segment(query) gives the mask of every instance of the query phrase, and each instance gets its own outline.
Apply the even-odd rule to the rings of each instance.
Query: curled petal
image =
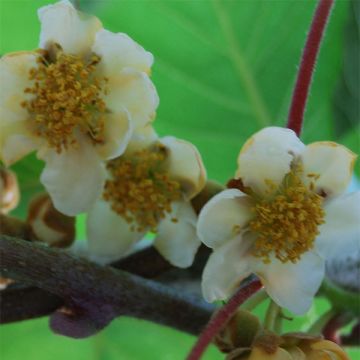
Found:
[[[214,248],[221,246],[242,230],[253,216],[251,212],[252,199],[237,189],[227,189],[214,196],[203,208],[200,213],[197,228],[198,235],[202,241],[209,247]]]
[[[93,260],[102,264],[109,263],[127,255],[132,250],[135,243],[144,237],[144,233],[135,232],[130,229],[130,225],[120,216],[112,210],[108,202],[102,200],[98,200],[91,209],[88,214],[86,225],[87,233],[87,248],[88,256]]]
[[[205,185],[206,179],[206,171],[200,154],[194,145],[186,141],[177,139],[173,137],[168,136],[159,140],[168,150],[167,165],[167,169],[170,174],[171,178],[179,182],[181,186],[186,199],[190,199],[197,195],[202,190]]]
[[[48,5],[43,7],[38,10],[38,15],[41,23],[40,44],[40,48],[47,48],[48,45],[52,43],[56,43],[60,45],[66,53],[81,55],[85,55],[90,53],[92,45],[95,39],[95,35],[102,27],[101,22],[95,17],[87,15],[77,11],[73,6],[69,0],[63,0],[53,5]]]
[[[71,148],[58,154],[53,150],[49,150],[41,156],[46,163],[40,179],[53,200],[54,206],[61,212],[67,215],[73,216],[89,209],[101,193],[105,178],[105,171],[93,146],[82,140],[79,144],[79,148]]]
[[[319,178],[315,182],[315,189],[324,192],[330,196],[338,195],[344,192],[350,183],[356,157],[356,155],[344,146],[331,142],[318,142],[307,145],[301,156],[302,158],[304,169],[304,180],[310,182],[311,178],[307,177],[308,174],[318,174]]]
[[[32,81],[29,79],[30,71],[33,68],[37,67],[36,54],[29,52],[18,52],[14,53],[8,54],[0,58],[0,81],[1,85],[0,98],[0,137],[4,136],[3,132],[3,128],[15,122],[19,122],[27,120],[28,116],[28,111],[20,105],[23,101],[31,99],[32,95],[24,93],[24,90],[32,85]]]
[[[241,178],[245,186],[249,186],[257,193],[262,194],[269,190],[266,181],[270,181],[275,185],[280,184],[284,177],[290,170],[290,165],[294,158],[302,152],[305,146],[292,130],[278,127],[267,127],[253,135],[245,144],[241,150],[238,159],[238,169],[236,175],[237,178]]]
[[[269,353],[267,352],[262,348],[255,347],[251,352],[250,357],[249,355],[248,360],[294,360],[292,356],[290,355],[288,351],[279,347],[274,351]]]
[[[190,203],[185,201],[172,203],[172,212],[164,219],[160,223],[158,227],[158,233],[155,239],[154,245],[163,257],[167,259],[172,265],[182,268],[188,267],[193,263],[194,257],[201,243],[200,239],[196,236],[196,223],[197,217]]]
[[[128,113],[125,109],[124,111],[120,111],[106,115],[104,132],[105,136],[104,144],[98,145],[96,148],[98,153],[102,159],[107,160],[115,158],[123,154],[129,142],[133,132],[133,126],[130,118]]]
[[[319,360],[317,359],[326,360],[349,360],[348,356],[342,348],[333,342],[328,340],[323,340],[319,341],[315,341],[308,345],[305,341],[302,347],[307,356],[306,359],[311,360]]]
[[[324,260],[318,254],[312,251],[303,254],[300,260],[296,263],[284,263],[273,257],[270,264],[265,264],[258,260],[255,272],[261,279],[269,295],[278,305],[287,309],[297,315],[305,314],[309,309],[312,303],[314,297],[320,286],[324,276]]]
[[[101,57],[101,61],[98,66],[103,75],[110,78],[113,76],[118,74],[122,69],[127,67],[136,69],[141,72],[150,73],[150,69],[153,63],[153,57],[151,53],[146,51],[138,44],[127,35],[123,33],[113,33],[104,29],[97,32],[94,44],[92,50]]]
[[[206,301],[211,302],[218,300],[224,300],[231,296],[239,285],[241,281],[251,274],[253,266],[254,259],[248,252],[248,251],[253,241],[243,238],[239,235],[215,250],[210,257],[204,269],[202,277],[202,289],[203,295]]]
[[[359,253],[360,249],[360,192],[355,192],[332,199],[325,203],[325,223],[319,227],[320,233],[316,240],[316,247],[318,252],[326,259],[335,258],[341,258],[340,254],[346,257],[346,254],[353,255]]]
[[[143,127],[152,122],[157,107],[159,103],[159,99],[155,88],[148,76],[144,73],[130,68],[125,68],[120,73],[116,74],[109,78],[108,87],[108,93],[105,100],[108,107],[114,112],[121,111],[125,108],[130,114],[131,118],[134,123],[134,128],[137,129]]]

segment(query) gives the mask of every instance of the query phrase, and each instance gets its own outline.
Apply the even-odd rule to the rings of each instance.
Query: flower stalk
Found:
[[[299,136],[301,132],[303,123],[303,119],[308,97],[315,66],[326,26],[335,0],[319,0],[312,22],[303,52],[300,66],[293,94],[288,117],[287,127],[293,130]]]
[[[252,281],[243,287],[238,290],[228,302],[226,305],[224,305],[210,321],[205,328],[198,339],[187,358],[187,360],[195,360],[199,359],[207,348],[214,338],[225,325],[243,303],[263,287],[262,286],[261,281],[257,279]]]

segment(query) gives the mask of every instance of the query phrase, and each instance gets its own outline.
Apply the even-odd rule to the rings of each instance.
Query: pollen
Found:
[[[108,162],[107,167],[111,177],[106,183],[103,195],[104,199],[110,202],[112,209],[122,217],[130,224],[133,231],[156,231],[158,222],[171,212],[171,203],[181,199],[181,191],[180,184],[176,181],[172,180],[170,176],[166,171],[166,167],[167,149],[161,144],[157,143],[150,148],[138,151],[130,156],[117,158]],[[177,221],[177,218],[172,218],[173,223]]]
[[[105,103],[102,99],[102,95],[106,93],[107,78],[96,77],[96,67],[100,60],[98,56],[94,55],[85,60],[77,56],[64,53],[59,45],[54,45],[51,51],[38,50],[37,67],[30,70],[29,77],[33,85],[23,91],[33,95],[31,100],[25,101],[20,104],[29,111],[29,128],[35,135],[46,139],[49,146],[55,149],[59,153],[66,148],[78,146],[77,134],[82,133],[89,137],[93,144],[104,144],[104,128],[105,116],[107,111]]]
[[[263,259],[264,263],[270,263],[270,254],[274,254],[277,259],[284,263],[289,261],[295,263],[300,259],[302,254],[313,248],[314,241],[319,232],[318,228],[324,221],[325,214],[322,206],[323,198],[313,191],[315,183],[311,182],[308,186],[301,181],[302,169],[300,165],[296,163],[285,177],[281,185],[274,192],[274,184],[268,183],[267,185],[269,189],[268,195],[261,199],[257,199],[256,204],[253,209],[255,215],[254,219],[250,222],[250,229],[258,235],[253,251],[253,255]],[[317,177],[312,174],[310,177],[316,181]]]

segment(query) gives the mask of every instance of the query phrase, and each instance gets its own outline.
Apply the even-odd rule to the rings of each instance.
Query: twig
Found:
[[[4,275],[42,289],[63,299],[70,307],[70,313],[60,312],[63,317],[59,320],[59,316],[53,318],[53,324],[54,330],[67,335],[71,334],[72,320],[85,316],[87,320],[86,327],[78,337],[82,337],[91,326],[102,327],[116,316],[123,315],[141,318],[178,329],[193,334],[197,334],[210,318],[213,307],[184,295],[179,295],[173,290],[155,282],[108,267],[99,266],[84,259],[78,259],[64,251],[60,251],[36,244],[5,236],[0,236],[1,271]]]
[[[311,83],[316,62],[324,32],[334,1],[335,0],[319,0],[319,2],[315,12],[311,26],[303,52],[300,67],[298,73],[288,117],[288,122],[287,127],[295,131],[298,136],[300,135],[302,129],[303,119]]]
[[[15,322],[49,315],[64,304],[64,300],[39,288],[15,283],[4,290],[0,291],[0,324]],[[167,271],[175,269],[171,264],[166,261],[153,247],[149,247],[133,254],[128,257],[112,263],[111,266],[131,273],[146,278],[155,278]],[[194,262],[193,266],[185,271],[181,269],[176,270],[187,274],[189,273],[194,277],[199,277],[210,252],[208,248],[202,246],[199,250]]]
[[[195,344],[187,358],[187,360],[198,360],[202,355],[214,338],[218,333],[226,324],[235,313],[238,308],[242,304],[254,294],[263,287],[259,279],[253,279],[247,284],[239,289],[228,302],[226,305],[225,305],[215,314],[201,334],[198,340]]]

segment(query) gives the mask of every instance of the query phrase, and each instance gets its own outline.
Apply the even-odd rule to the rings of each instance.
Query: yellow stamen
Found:
[[[111,175],[111,179],[106,182],[103,196],[105,200],[109,201],[113,210],[123,217],[129,223],[137,223],[131,227],[133,230],[142,231],[150,230],[155,231],[159,220],[164,218],[166,214],[171,212],[171,203],[181,199],[181,191],[179,183],[171,179],[169,174],[164,169],[164,165],[167,155],[166,149],[162,144],[157,144],[148,149],[139,151],[128,157],[120,157],[107,163],[107,168]],[[176,222],[178,220],[173,218],[172,221]]]
[[[107,79],[95,77],[96,64],[101,60],[98,56],[93,56],[90,61],[86,61],[75,55],[64,54],[60,46],[54,45],[53,49],[54,53],[39,50],[38,67],[30,70],[29,78],[33,81],[33,86],[25,89],[25,93],[34,94],[32,100],[22,102],[22,106],[28,110],[30,119],[29,124],[31,130],[35,135],[46,138],[49,146],[55,148],[58,153],[70,146],[77,146],[76,131],[79,131],[88,136],[94,144],[102,144],[104,140],[104,122],[106,110],[106,106],[100,95],[106,92],[105,86]]]
[[[257,201],[254,209],[255,217],[250,223],[250,229],[258,235],[253,252],[254,256],[262,258],[265,263],[269,263],[271,252],[277,258],[284,263],[290,261],[294,263],[300,259],[301,255],[312,248],[315,239],[319,232],[318,228],[320,224],[324,223],[324,212],[322,208],[323,198],[314,192],[314,185],[312,182],[309,186],[305,186],[301,179],[302,170],[300,165],[294,165],[292,169],[286,176],[283,182],[274,193],[274,184],[268,184],[270,195]],[[315,179],[318,177],[311,173],[310,177]]]

